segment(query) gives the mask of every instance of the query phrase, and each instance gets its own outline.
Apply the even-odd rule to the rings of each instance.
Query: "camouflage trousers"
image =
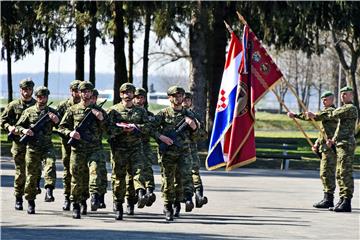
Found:
[[[161,184],[162,197],[164,201],[164,204],[172,203],[175,201],[183,201],[184,198],[189,198],[193,196],[193,185],[192,181],[191,172],[192,162],[190,152],[190,148],[186,147],[180,151],[174,152],[168,151],[159,156],[159,163],[161,170],[161,175],[162,179]]]
[[[322,152],[321,155],[322,157],[320,163],[320,178],[322,182],[323,186],[323,191],[327,193],[334,194],[334,193],[336,186],[335,180],[336,162],[336,155],[332,149],[326,149],[328,150]]]
[[[82,201],[87,200],[91,194],[96,194],[100,195],[101,191],[101,179],[99,171],[100,171],[99,163],[103,157],[103,153],[100,148],[98,149],[88,149],[79,151],[79,150],[72,148],[70,159],[71,186],[71,201],[78,203]]]
[[[62,153],[62,160],[64,169],[63,172],[63,178],[64,194],[66,197],[70,197],[71,189],[71,181],[70,164],[71,146],[67,144],[68,139],[62,139],[62,149],[61,147]]]
[[[98,172],[100,180],[99,190],[99,194],[102,195],[106,193],[107,192],[107,188],[108,182],[107,177],[106,160],[105,152],[102,148],[101,155],[103,156],[99,159],[98,164]],[[91,189],[90,190],[91,192]]]
[[[21,197],[24,195],[24,191],[26,179],[26,165],[25,158],[26,150],[26,146],[25,144],[21,144],[17,142],[13,141],[11,151],[14,160],[15,166],[14,188],[14,195],[17,197]]]
[[[134,192],[140,189],[145,189],[144,184],[144,180],[142,171],[144,167],[143,159],[142,144],[136,145],[129,148],[120,148],[112,149],[111,153],[112,175],[112,179],[113,201],[116,202],[123,203],[125,198],[126,190],[126,175],[132,176],[133,188],[134,189],[128,188],[128,196],[135,196]],[[131,181],[131,179],[128,178],[128,181]]]
[[[337,145],[336,147],[337,155],[337,165],[336,172],[337,176],[336,176],[340,191],[339,192],[340,197],[343,198],[347,198],[351,199],[353,196],[354,188],[353,169],[353,165],[355,149],[356,144],[345,144],[341,145]]]
[[[192,161],[192,180],[194,187],[195,192],[198,189],[203,189],[203,186],[202,181],[200,175],[200,159],[198,155],[197,143],[193,144],[190,145],[190,146]]]
[[[44,175],[45,185],[44,183],[45,188],[50,187],[53,189],[55,188],[56,180],[56,158],[52,147],[49,147],[45,150],[41,150],[32,148],[28,145],[25,158],[26,164],[26,174],[25,195],[25,199],[30,200],[34,200],[38,193],[37,186],[38,188],[38,183],[41,177],[42,163],[44,164]]]

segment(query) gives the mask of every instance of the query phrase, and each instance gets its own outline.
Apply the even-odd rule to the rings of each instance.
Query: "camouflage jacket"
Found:
[[[333,111],[322,114],[317,114],[315,119],[324,120],[338,120],[337,127],[333,137],[337,145],[348,144],[346,143],[355,144],[355,129],[358,116],[358,112],[356,107],[351,103],[341,106]]]
[[[80,103],[74,105],[69,108],[65,113],[59,125],[58,131],[65,136],[69,136],[70,132],[76,129],[81,122],[85,116],[91,109],[95,109],[102,112],[104,119],[101,121],[94,116],[95,121],[91,121],[89,127],[82,133],[80,133],[80,140],[79,144],[76,148],[76,150],[85,151],[90,149],[92,150],[101,149],[102,134],[105,129],[106,131],[106,126],[108,119],[105,111],[97,106],[92,104],[86,107],[85,107],[81,101]]]
[[[192,143],[195,144],[200,141],[204,141],[207,140],[208,136],[208,134],[205,127],[205,123],[201,121],[200,115],[192,109],[189,109],[189,111],[193,113],[197,121],[197,123],[199,127],[198,133],[196,138],[192,140]]]
[[[153,122],[155,131],[153,135],[157,141],[162,133],[165,137],[170,132],[175,130],[176,125],[186,117],[186,116],[195,119],[194,113],[187,109],[183,108],[179,111],[175,110],[171,106],[161,110],[155,117],[155,121]],[[199,126],[197,122],[197,128],[193,131],[189,126],[183,131],[177,135],[176,141],[181,148],[188,148],[190,143],[195,140],[199,132]],[[169,151],[173,151],[175,152],[179,150],[175,145],[169,146]]]
[[[39,109],[37,105],[35,105],[30,107],[25,110],[16,124],[16,127],[19,132],[21,132],[25,129],[31,128],[34,124],[38,122],[39,119],[49,112],[55,113],[56,115],[56,110],[52,108],[47,106],[42,110]],[[55,125],[55,123],[49,119],[44,126],[40,131],[36,133],[34,131],[34,138],[27,144],[33,148],[38,148],[45,149],[52,146],[52,140],[51,142],[52,134],[52,129]]]
[[[127,148],[139,144],[141,144],[143,135],[148,135],[152,131],[152,127],[150,123],[148,115],[145,109],[139,107],[133,106],[130,108],[126,108],[121,102],[113,106],[108,109],[109,122],[108,129],[108,134],[111,141],[115,144],[117,148]],[[131,132],[125,132],[122,127],[116,126],[117,123],[124,123],[135,124],[138,128]]]
[[[18,99],[13,101],[9,103],[1,115],[1,127],[5,130],[7,131],[8,127],[11,126],[15,126],[15,125],[20,118],[20,117],[24,110],[36,104],[36,100],[32,98],[29,102],[26,102],[21,99]],[[14,139],[19,140],[20,136],[18,136]]]
[[[64,115],[67,110],[68,109],[72,106],[76,104],[75,102],[74,104],[74,99],[71,97],[66,100],[59,103],[59,105],[58,105],[56,110],[59,116],[60,116],[60,121],[61,119]]]
[[[147,113],[148,117],[150,123],[153,123],[155,121],[155,117],[154,113],[153,113],[150,111],[146,109],[145,109]],[[150,131],[148,134],[142,134],[142,139],[144,143],[149,143],[151,135]]]

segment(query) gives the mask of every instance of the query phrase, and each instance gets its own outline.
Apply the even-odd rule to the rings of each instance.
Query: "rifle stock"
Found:
[[[178,134],[179,134],[186,129],[188,125],[185,120],[185,118],[183,118],[175,127],[174,129],[163,134],[173,140],[173,145],[178,146],[176,147],[181,147],[181,146],[176,139],[177,139]],[[159,140],[158,145],[159,143],[159,150],[160,154],[162,154],[167,151],[167,150],[170,146]]]

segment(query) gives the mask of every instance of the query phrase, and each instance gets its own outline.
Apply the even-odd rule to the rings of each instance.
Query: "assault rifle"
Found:
[[[178,147],[181,147],[180,143],[177,140],[177,136],[185,130],[186,130],[188,126],[189,126],[185,120],[185,118],[183,118],[175,127],[174,129],[164,133],[163,135],[164,135],[168,137],[173,140],[173,144],[171,145],[174,145]],[[160,154],[166,152],[169,146],[170,145],[168,145],[160,140],[158,142],[159,146],[159,150]]]
[[[319,150],[319,146],[317,146],[315,151],[314,151],[317,156],[321,159],[322,159],[322,155],[320,151]],[[336,148],[334,144],[330,146],[332,147],[331,148],[335,154],[336,156],[337,151],[336,153]]]
[[[44,128],[45,124],[52,120],[50,119],[48,114],[49,110],[49,108],[47,111],[43,110],[41,111],[40,116],[41,116],[39,120],[31,127],[30,128],[34,135],[32,136],[27,135],[23,135],[20,139],[19,142],[25,144],[31,141],[37,137],[36,135],[38,134],[40,130]],[[54,102],[50,102],[47,106],[48,107]]]
[[[79,132],[80,135],[82,139],[86,139],[86,137],[84,133],[87,128],[88,130],[88,128],[93,121],[95,121],[96,118],[93,113],[92,115],[92,109],[94,108],[90,108],[85,112],[85,116],[84,117],[79,124],[74,130],[74,131]],[[74,138],[70,138],[67,144],[72,146],[73,147],[77,147],[80,141]],[[97,106],[100,107],[101,107],[106,103],[107,99],[106,99]]]

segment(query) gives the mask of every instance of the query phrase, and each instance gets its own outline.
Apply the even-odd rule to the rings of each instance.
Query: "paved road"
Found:
[[[44,192],[36,199],[36,215],[29,215],[25,211],[15,211],[13,207],[14,203],[13,188],[13,164],[9,159],[2,157],[1,162],[1,239],[36,239],[43,240],[84,239],[88,240],[111,239],[360,239],[359,176],[357,172],[355,183],[356,187],[352,213],[337,213],[312,208],[312,204],[322,197],[320,181],[316,171],[297,171],[291,170],[284,172],[278,170],[240,169],[229,173],[221,171],[202,171],[206,194],[209,199],[209,203],[201,209],[195,209],[190,213],[183,213],[180,218],[171,223],[165,223],[162,211],[162,202],[157,188],[157,200],[151,208],[135,209],[135,216],[125,216],[123,221],[115,221],[112,213],[111,194],[110,187],[106,196],[107,208],[96,212],[91,212],[80,220],[71,219],[71,212],[62,212],[61,207],[63,201],[62,190],[62,167],[58,161],[58,187],[55,191],[56,202],[48,203],[43,202]],[[154,166],[156,183],[160,183],[158,166]]]

